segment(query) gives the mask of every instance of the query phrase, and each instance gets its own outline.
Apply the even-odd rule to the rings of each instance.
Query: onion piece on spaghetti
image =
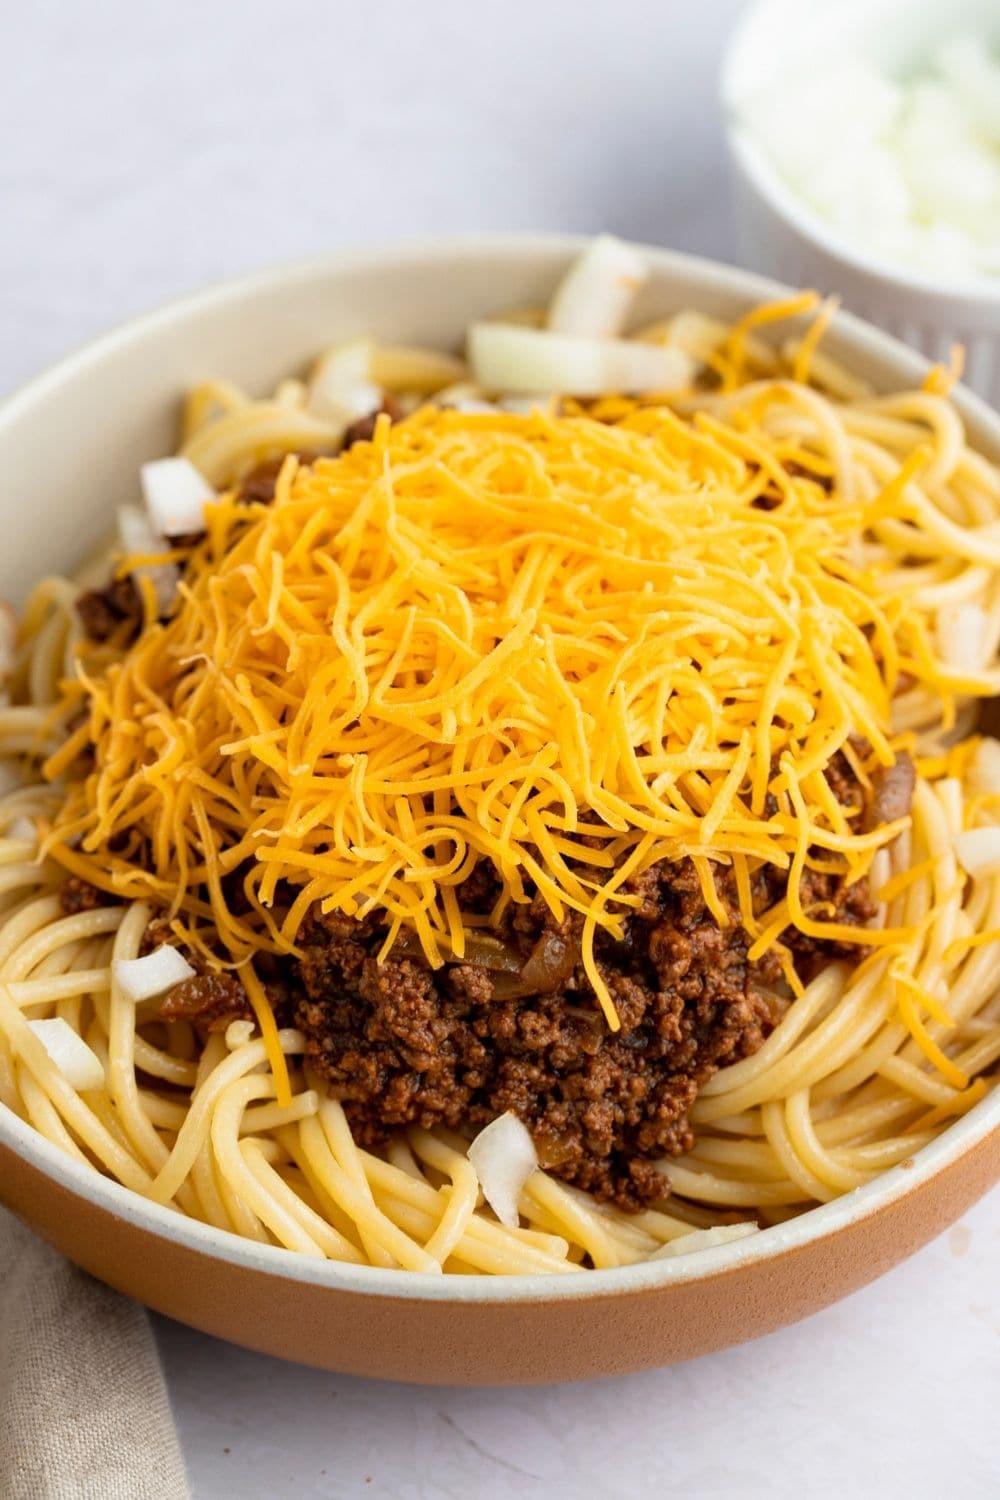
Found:
[[[112,980],[125,997],[136,1003],[158,996],[177,983],[196,976],[196,971],[178,950],[164,944],[149,954],[138,958],[115,960],[112,965]]]
[[[955,853],[964,870],[974,878],[989,877],[1000,873],[1000,825],[967,830],[958,835],[955,841]]]
[[[664,1245],[650,1256],[652,1260],[665,1259],[699,1251],[743,1239],[759,1232],[759,1225],[753,1221],[745,1221],[733,1224],[717,1226],[684,1234]]]
[[[692,380],[693,364],[682,350],[624,340],[577,337],[545,330],[483,322],[471,326],[468,342],[469,359],[475,381],[489,390],[540,395],[544,393],[594,396],[614,392],[629,393],[668,392],[683,388]]]
[[[197,468],[186,458],[170,457],[143,464],[140,473],[142,490],[147,513],[154,530],[163,537],[172,537],[205,531],[205,505],[215,499],[215,492]]]
[[[519,1224],[518,1201],[524,1185],[538,1167],[538,1157],[531,1135],[518,1117],[509,1111],[489,1123],[475,1138],[468,1149],[468,1157],[478,1177],[484,1196],[502,1224],[515,1229]]]
[[[983,670],[990,654],[989,621],[986,612],[977,604],[964,603],[954,606],[946,606],[939,611],[936,623],[936,642],[939,655],[947,667],[958,673],[977,673]]]
[[[103,1087],[105,1080],[104,1067],[96,1054],[77,1032],[63,1019],[57,1018],[29,1021],[29,1026],[42,1044],[52,1062],[70,1085],[81,1092]]]
[[[34,821],[23,815],[18,815],[9,823],[4,831],[4,836],[8,838],[37,842],[37,828]]]
[[[170,551],[166,539],[154,529],[145,513],[137,506],[119,506],[118,515],[118,531],[122,550],[128,554],[150,556]],[[173,563],[141,564],[132,570],[132,576],[137,579],[146,575],[151,581],[155,591],[157,607],[160,615],[168,613],[176,596],[180,573]]]
[[[372,346],[368,340],[361,339],[334,347],[316,363],[309,382],[307,404],[309,410],[345,428],[355,421],[368,416],[382,406],[383,391],[371,378]]]
[[[576,259],[561,281],[550,304],[547,320],[548,328],[557,333],[593,338],[611,338],[621,333],[635,292],[650,273],[642,257],[635,249],[610,235],[600,235],[592,241],[584,253]]]

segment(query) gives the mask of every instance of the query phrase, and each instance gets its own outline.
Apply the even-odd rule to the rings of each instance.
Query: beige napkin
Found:
[[[76,1269],[0,1209],[0,1495],[5,1500],[189,1500],[189,1489],[151,1328],[143,1310]]]

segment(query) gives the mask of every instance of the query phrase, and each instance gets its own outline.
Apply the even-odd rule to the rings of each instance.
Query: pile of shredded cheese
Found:
[[[840,494],[827,456],[771,434],[752,416],[681,415],[663,404],[613,400],[594,413],[475,414],[427,407],[397,425],[381,417],[373,439],[305,468],[287,459],[272,506],[244,505],[232,491],[206,507],[207,534],[189,553],[174,617],[162,625],[151,616],[137,642],[119,654],[93,649],[64,687],[60,713],[76,727],[45,769],[68,786],[47,847],[64,865],[102,888],[170,908],[176,933],[196,950],[239,964],[261,949],[291,952],[307,909],[386,913],[386,953],[403,926],[416,931],[431,964],[464,956],[466,937],[456,892],[479,860],[490,860],[503,879],[503,904],[540,894],[555,914],[583,914],[583,965],[613,1027],[618,1019],[593,954],[597,931],[618,935],[631,904],[627,880],[659,860],[691,857],[716,920],[727,923],[712,865],[731,866],[753,957],[778,943],[787,924],[819,936],[885,944],[893,930],[847,931],[800,904],[800,877],[809,866],[860,876],[902,823],[861,832],[823,774],[838,749],[850,756],[863,783],[873,767],[894,761],[889,702],[902,676],[945,694],[978,689],[941,670],[927,617],[898,589],[882,590],[877,569],[852,561],[854,540],[882,523],[919,527],[905,490],[921,455],[868,499]],[[787,872],[787,897],[770,912],[753,911],[750,881],[762,862]],[[760,401],[781,404],[783,385],[772,381]]]

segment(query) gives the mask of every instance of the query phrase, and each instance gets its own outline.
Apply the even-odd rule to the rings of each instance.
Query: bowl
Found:
[[[721,92],[731,164],[736,217],[743,259],[782,280],[840,294],[849,308],[936,361],[947,362],[952,344],[959,341],[966,350],[965,382],[993,403],[1000,404],[1000,278],[959,281],[932,277],[881,259],[836,232],[798,196],[740,121],[741,105],[753,95],[848,49],[898,74],[919,66],[936,44],[965,31],[1000,43],[1000,10],[988,0],[840,0],[835,4],[803,5],[797,0],[761,0],[751,5],[729,45],[722,69]]]
[[[853,1193],[744,1240],[690,1255],[571,1277],[438,1277],[322,1262],[223,1233],[146,1201],[68,1158],[0,1105],[0,1199],[86,1271],[172,1318],[246,1347],[330,1370],[443,1385],[548,1382],[612,1375],[677,1361],[756,1337],[817,1310],[886,1271],[963,1213],[1000,1175],[1000,1090],[996,1090],[911,1159]],[[70,564],[102,532],[113,505],[132,498],[139,462],[171,450],[180,397],[189,384],[213,372],[265,391],[331,340],[364,332],[450,347],[474,316],[546,299],[583,240],[517,237],[442,243],[337,257],[224,286],[151,315],[99,341],[31,384],[0,411],[0,463],[16,480],[17,526],[11,524],[0,564],[0,592],[21,600],[32,579]],[[785,290],[748,273],[658,250],[647,251],[652,273],[636,311],[637,322],[690,305],[727,320]],[[828,335],[832,352],[880,387],[914,384],[925,374],[926,362],[876,330],[842,314]],[[975,445],[1000,460],[1000,421],[978,399],[961,391],[956,400]]]

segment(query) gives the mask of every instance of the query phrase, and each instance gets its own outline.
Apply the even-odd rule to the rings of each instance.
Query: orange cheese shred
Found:
[[[287,1108],[293,1100],[287,1062],[282,1048],[274,1015],[266,994],[252,966],[249,962],[240,972],[241,977],[260,1029],[275,1085],[277,1105]]]
[[[378,910],[391,934],[414,931],[433,965],[464,949],[457,889],[483,859],[499,872],[507,904],[540,895],[554,913],[583,916],[583,966],[612,1026],[618,1018],[601,971],[601,942],[615,939],[634,900],[629,883],[658,859],[691,857],[709,907],[723,925],[730,917],[716,887],[719,871],[732,866],[740,912],[760,956],[791,923],[822,937],[843,934],[803,907],[798,890],[807,870],[841,867],[855,879],[902,825],[855,833],[824,779],[824,768],[852,734],[864,733],[876,761],[892,762],[891,679],[901,661],[915,684],[937,692],[946,680],[918,603],[848,565],[852,536],[886,520],[923,524],[906,495],[925,453],[902,455],[898,474],[844,523],[842,500],[790,464],[766,428],[766,391],[739,417],[687,418],[663,405],[618,400],[613,422],[586,413],[469,414],[427,407],[334,458],[284,465],[272,505],[245,505],[229,492],[207,507],[205,538],[187,551],[173,617],[148,621],[133,647],[86,655],[61,691],[66,740],[45,768],[66,790],[46,846],[69,869],[101,868],[103,888],[161,901],[169,890],[174,927],[201,954],[243,968],[281,1098],[288,1078],[264,992],[248,962],[257,951],[291,952],[309,906],[358,916]],[[789,873],[788,899],[770,914],[753,915],[750,873],[764,863]],[[743,322],[727,345],[735,361],[752,326],[816,306],[812,293]],[[851,927],[850,942],[881,944],[904,937]],[[764,468],[782,497],[773,508],[758,506]]]

